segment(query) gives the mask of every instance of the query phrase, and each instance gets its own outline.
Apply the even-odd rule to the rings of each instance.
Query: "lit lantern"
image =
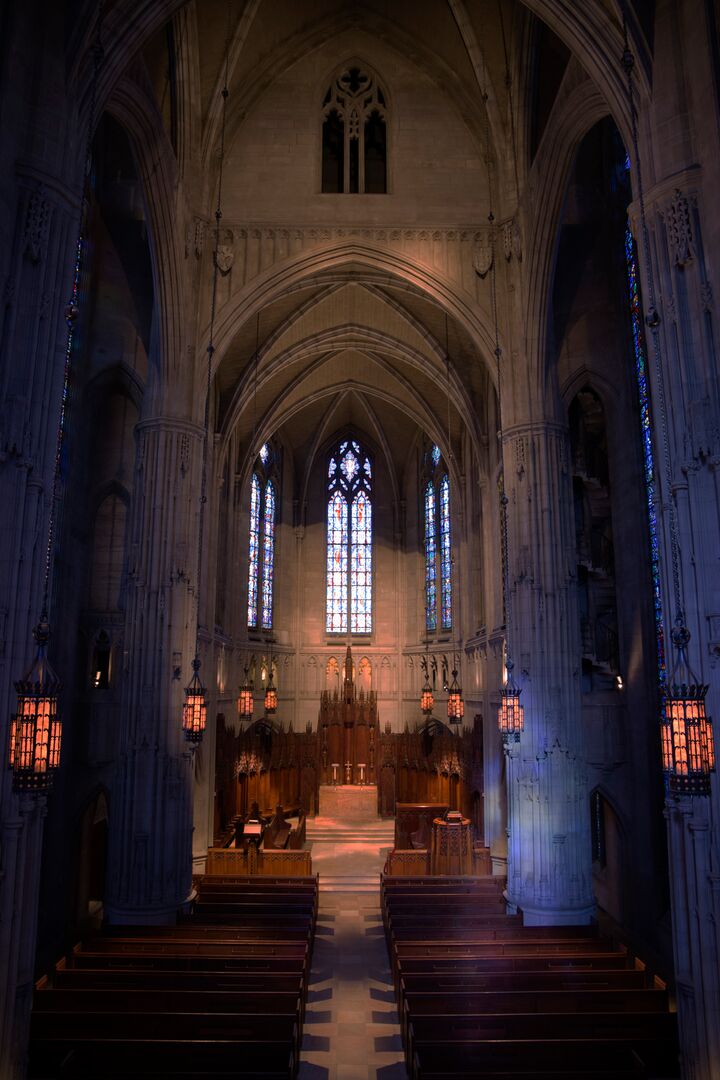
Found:
[[[464,716],[464,702],[462,696],[462,691],[457,681],[457,676],[458,672],[454,669],[452,672],[453,680],[449,687],[447,709],[448,721],[453,724],[460,724]]]
[[[712,723],[705,710],[705,699],[708,687],[697,680],[688,666],[685,651],[691,635],[681,624],[673,629],[672,640],[678,650],[678,661],[672,684],[664,697],[661,724],[663,767],[669,793],[690,795],[708,795],[710,791],[710,773],[715,772],[715,756]],[[679,668],[682,677],[677,678]]]
[[[60,683],[46,657],[49,627],[44,619],[32,632],[37,644],[37,653],[32,666],[23,679],[14,683],[17,694],[17,712],[11,722],[9,766],[13,771],[13,788],[17,791],[41,791],[50,789],[55,770],[59,767],[62,725],[57,713],[57,703]]]
[[[520,735],[524,728],[524,709],[519,700],[521,692],[512,678],[513,663],[509,658],[506,662],[507,679],[505,684],[500,690],[501,702],[498,712],[498,725],[500,732],[505,739],[513,738],[516,742],[520,740]]]
[[[183,706],[183,728],[186,740],[195,743],[201,742],[206,725],[207,709],[205,698],[205,689],[199,677],[200,659],[196,656],[192,662],[193,676],[189,685],[185,688],[186,700]]]
[[[245,680],[240,689],[237,705],[239,717],[241,721],[250,721],[252,718],[254,702],[253,690],[248,681],[248,670],[246,667],[245,672]]]
[[[434,698],[426,670],[425,683],[422,690],[420,702],[421,712],[426,716],[431,716],[434,706]]]
[[[269,680],[265,691],[264,706],[266,714],[271,715],[276,714],[278,702],[277,695],[277,691],[273,683],[272,662],[269,667]]]

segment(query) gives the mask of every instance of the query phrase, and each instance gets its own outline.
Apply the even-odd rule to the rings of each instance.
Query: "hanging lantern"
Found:
[[[273,679],[272,660],[269,666],[269,680],[265,691],[264,706],[266,714],[271,715],[276,714],[278,702],[277,695],[277,691],[273,683]]]
[[[429,716],[432,714],[434,706],[434,698],[427,673],[426,671],[425,679],[425,683],[422,689],[420,703],[421,711],[425,716]]]
[[[50,789],[55,770],[59,767],[62,725],[57,713],[57,705],[60,682],[45,656],[50,629],[44,618],[33,631],[37,652],[32,666],[23,679],[14,683],[17,694],[17,712],[11,721],[10,736],[9,766],[13,771],[13,790],[18,791],[44,791]]]
[[[462,696],[462,691],[457,681],[458,671],[454,668],[452,672],[453,680],[449,688],[447,708],[448,721],[453,724],[460,724],[464,716],[464,702]]]
[[[688,665],[685,651],[691,635],[684,625],[675,626],[671,638],[678,651],[678,659],[672,682],[664,698],[661,725],[663,768],[669,793],[685,795],[710,795],[710,773],[715,772],[715,756],[712,723],[705,710],[705,699],[708,687],[697,680]]]
[[[524,729],[524,709],[520,702],[520,690],[514,680],[512,674],[514,664],[509,658],[506,662],[507,677],[505,685],[500,690],[501,702],[498,712],[498,727],[504,738],[512,737],[515,741],[519,741],[521,733]]]
[[[205,698],[205,689],[199,677],[200,659],[196,656],[192,662],[193,676],[189,685],[185,688],[186,700],[183,706],[183,728],[186,740],[195,743],[201,742],[206,725],[207,709]]]
[[[237,705],[239,717],[241,721],[248,721],[252,720],[254,701],[253,689],[248,680],[248,670],[246,667],[245,672],[245,678],[244,682],[240,688]]]

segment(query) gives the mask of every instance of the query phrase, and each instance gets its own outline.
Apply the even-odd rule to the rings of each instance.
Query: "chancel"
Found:
[[[4,510],[0,539],[0,1078],[329,1077],[645,1077],[720,1080],[720,809],[714,738],[720,683],[720,404],[717,260],[720,249],[720,12],[716,0],[444,0],[284,3],[275,0],[25,0],[0,12],[0,488]]]

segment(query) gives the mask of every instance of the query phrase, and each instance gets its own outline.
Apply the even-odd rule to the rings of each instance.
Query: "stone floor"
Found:
[[[388,846],[392,843],[392,831],[386,823],[362,824],[315,819],[309,826],[308,839],[312,842],[313,870],[320,873],[320,905],[311,974],[298,1080],[407,1080],[394,994],[380,912],[379,879]]]

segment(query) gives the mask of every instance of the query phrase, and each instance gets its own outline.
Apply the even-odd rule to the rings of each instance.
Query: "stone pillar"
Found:
[[[193,755],[182,738],[181,715],[185,684],[189,681],[195,644],[196,608],[195,582],[199,479],[202,430],[187,422],[165,417],[141,422],[137,428],[138,448],[130,553],[121,751],[112,794],[106,915],[111,923],[157,923],[171,921],[191,892]],[[206,684],[210,674],[205,663],[200,672]]]
[[[670,629],[676,616],[670,538],[670,498],[674,504],[678,540],[681,599],[692,638],[687,656],[698,680],[709,685],[705,707],[714,721],[716,747],[720,746],[720,579],[718,565],[720,493],[717,485],[720,466],[720,394],[718,390],[717,321],[711,281],[712,259],[705,256],[711,242],[703,237],[703,219],[714,210],[715,192],[710,188],[703,194],[702,175],[690,168],[657,185],[648,193],[650,244],[657,306],[660,314],[659,337],[667,419],[667,448],[663,440],[656,356],[652,334],[648,334],[648,379],[652,396],[656,457],[661,493],[658,518],[668,677],[676,659],[670,644]],[[709,797],[668,797],[666,804],[673,942],[684,1080],[720,1080],[720,950],[718,942],[720,919],[720,785],[714,776]],[[635,226],[646,303],[649,295],[648,267],[643,264],[644,247],[636,213]]]
[[[671,865],[673,940],[678,1011],[684,1080],[717,1080],[720,1076],[720,987],[718,977],[720,970],[720,850],[717,833],[712,826],[712,804],[706,797],[668,797],[666,808]]]
[[[525,711],[525,729],[519,743],[511,745],[507,760],[508,816],[508,874],[507,897],[510,909],[521,909],[527,926],[588,922],[593,916],[589,809],[580,723],[579,655],[576,600],[574,541],[566,430],[557,424],[541,421],[512,427],[505,433],[504,450],[509,522],[509,560],[512,609],[511,646]]]

